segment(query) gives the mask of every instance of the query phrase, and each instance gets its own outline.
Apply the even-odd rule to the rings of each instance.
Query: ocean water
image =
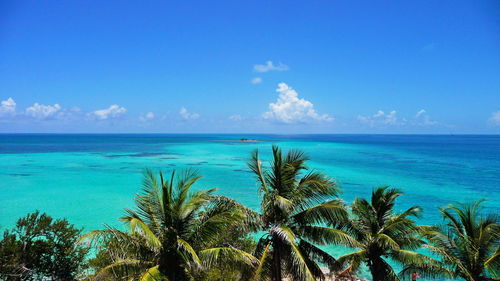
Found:
[[[229,196],[255,209],[260,208],[256,182],[246,165],[246,160],[253,149],[259,149],[264,159],[269,159],[272,144],[276,144],[285,149],[301,149],[310,157],[309,167],[325,172],[337,180],[343,191],[342,198],[349,203],[356,197],[368,197],[373,187],[387,185],[402,189],[406,194],[399,199],[397,208],[401,210],[419,204],[424,210],[424,216],[419,222],[427,224],[442,223],[436,208],[454,202],[463,202],[485,198],[484,211],[498,213],[500,209],[500,136],[446,135],[5,135],[0,135],[0,228],[13,227],[17,218],[35,210],[41,210],[55,217],[64,217],[87,231],[101,228],[105,224],[120,226],[117,218],[123,215],[124,208],[133,206],[133,198],[140,188],[143,168],[149,168],[169,172],[174,169],[193,168],[198,170],[203,177],[195,187],[200,189],[218,187],[218,194]],[[239,142],[240,138],[256,139],[260,142]],[[346,250],[336,248],[331,251],[340,253]]]

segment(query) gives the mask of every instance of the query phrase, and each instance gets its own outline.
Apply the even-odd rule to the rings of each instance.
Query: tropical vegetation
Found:
[[[88,248],[76,243],[82,232],[81,229],[76,228],[65,219],[59,219],[55,220],[46,214],[35,211],[18,220],[15,227],[9,230],[4,231],[2,240],[0,240],[0,280],[24,281],[35,280],[65,280],[70,281],[80,279],[79,273],[83,273],[87,266],[86,259]]]
[[[423,233],[428,242],[424,247],[428,249],[433,253],[440,257],[444,265],[442,269],[444,275],[454,278],[461,278],[468,281],[485,281],[500,278],[500,227],[498,214],[481,215],[480,210],[480,206],[483,200],[465,204],[453,205],[438,209],[446,222],[443,226],[438,226],[430,227]],[[426,268],[417,268],[418,271],[426,272]]]
[[[327,223],[347,220],[348,215],[344,204],[339,200],[335,198],[339,193],[340,189],[330,177],[316,171],[308,171],[306,164],[308,159],[303,152],[292,150],[285,154],[277,147],[273,145],[272,152],[272,160],[267,168],[263,167],[258,151],[254,152],[248,164],[250,168],[256,176],[261,196],[261,209],[259,230],[264,232],[258,241],[257,247],[254,253],[259,260],[259,265],[255,273],[254,280],[269,280],[278,281],[286,277],[290,280],[323,280],[325,276],[320,266],[322,264],[333,267],[337,261],[330,255],[316,245],[335,244],[340,243],[355,247],[355,241],[342,230],[326,226]]]
[[[259,262],[251,255],[229,244],[225,246],[217,246],[212,243],[220,233],[235,227],[245,219],[244,208],[231,199],[213,195],[215,189],[193,191],[192,187],[201,178],[193,170],[187,170],[177,176],[174,171],[167,180],[161,172],[158,178],[152,171],[146,170],[142,191],[135,199],[136,210],[126,209],[126,215],[120,219],[129,227],[127,232],[112,227],[102,230],[94,231],[84,236],[83,240],[89,239],[93,242],[99,242],[105,246],[99,259],[106,259],[111,262],[102,267],[91,279],[100,280],[161,280],[178,281],[191,280],[202,271],[214,265],[231,265],[235,268],[255,267]]]
[[[457,204],[438,209],[444,220],[443,225],[433,226],[419,225],[416,220],[422,216],[422,209],[416,205],[402,210],[395,203],[403,193],[399,189],[384,187],[374,188],[370,199],[358,198],[350,205],[340,199],[341,188],[333,178],[307,166],[308,158],[302,151],[292,150],[285,152],[273,145],[270,162],[263,161],[258,151],[253,152],[247,164],[257,183],[260,201],[260,211],[253,210],[227,197],[216,195],[216,189],[202,189],[196,186],[201,177],[193,170],[173,171],[167,177],[161,172],[146,170],[141,191],[135,198],[135,208],[126,210],[121,220],[125,227],[108,227],[85,234],[64,219],[55,220],[38,211],[18,220],[14,229],[6,230],[0,243],[0,281],[65,280],[216,281],[300,281],[329,280],[331,274],[354,274],[367,267],[373,281],[391,281],[408,280],[417,273],[424,278],[449,278],[468,281],[500,280],[500,228],[498,215],[483,212],[480,201],[467,204]],[[329,245],[340,245],[352,252],[339,257],[327,250]]]
[[[396,263],[404,267],[413,265],[432,273],[439,267],[440,262],[416,251],[425,243],[421,238],[422,228],[411,218],[420,216],[421,208],[417,206],[413,206],[398,214],[395,209],[396,199],[403,194],[400,190],[387,187],[380,187],[373,190],[370,201],[357,197],[352,205],[352,218],[344,227],[358,246],[354,252],[341,256],[338,260],[339,265],[350,265],[354,271],[363,263],[367,265],[374,281],[396,281],[401,279],[391,264]]]

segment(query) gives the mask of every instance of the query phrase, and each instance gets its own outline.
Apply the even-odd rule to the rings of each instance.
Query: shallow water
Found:
[[[251,151],[258,148],[265,159],[269,159],[271,144],[277,144],[284,149],[299,149],[305,151],[311,158],[309,166],[335,177],[343,189],[343,199],[350,203],[357,196],[369,196],[373,186],[388,185],[400,188],[407,194],[399,199],[398,209],[402,209],[419,204],[424,210],[424,216],[419,222],[427,224],[441,223],[436,207],[450,203],[486,198],[485,211],[499,213],[500,206],[500,136],[372,135],[134,135],[0,135],[0,227],[12,227],[17,218],[37,209],[56,217],[67,217],[71,222],[88,230],[100,228],[104,224],[119,225],[117,218],[123,214],[123,208],[133,206],[133,198],[141,186],[141,171],[145,168],[160,169],[168,173],[171,169],[196,168],[204,177],[194,188],[205,188],[218,187],[218,193],[231,197],[255,209],[259,209],[259,199],[255,180],[246,165],[246,161]],[[239,138],[257,139],[261,142],[239,142]],[[344,252],[343,248],[331,250],[337,253]]]

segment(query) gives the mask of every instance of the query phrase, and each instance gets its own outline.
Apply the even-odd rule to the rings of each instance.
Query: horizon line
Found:
[[[304,135],[302,136],[313,135],[411,135],[444,136],[500,136],[500,134],[490,133],[149,133],[137,132],[115,133],[84,132],[80,133],[70,132],[6,132],[0,132],[0,135],[265,135],[288,136],[297,136]]]

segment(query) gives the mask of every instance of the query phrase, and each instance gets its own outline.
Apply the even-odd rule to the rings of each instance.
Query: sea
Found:
[[[423,217],[417,220],[422,224],[439,224],[444,222],[436,209],[454,203],[470,202],[484,198],[483,211],[496,213],[500,212],[500,135],[295,135],[205,134],[182,135],[171,134],[0,134],[0,230],[13,227],[17,219],[38,209],[56,218],[67,218],[70,222],[87,231],[103,228],[104,224],[120,227],[119,217],[124,214],[124,208],[134,207],[133,197],[141,190],[143,170],[147,168],[168,173],[174,170],[195,169],[204,177],[193,187],[197,189],[217,188],[217,194],[228,196],[256,210],[260,209],[260,199],[256,179],[247,166],[247,161],[252,151],[258,149],[265,163],[270,159],[272,145],[277,145],[285,151],[295,149],[303,151],[310,157],[308,168],[326,173],[337,181],[342,190],[341,198],[347,203],[352,203],[356,197],[369,198],[373,188],[380,186],[389,186],[401,189],[405,193],[397,201],[396,210],[401,211],[416,204],[423,208]],[[336,247],[332,251],[339,254],[347,250]]]

